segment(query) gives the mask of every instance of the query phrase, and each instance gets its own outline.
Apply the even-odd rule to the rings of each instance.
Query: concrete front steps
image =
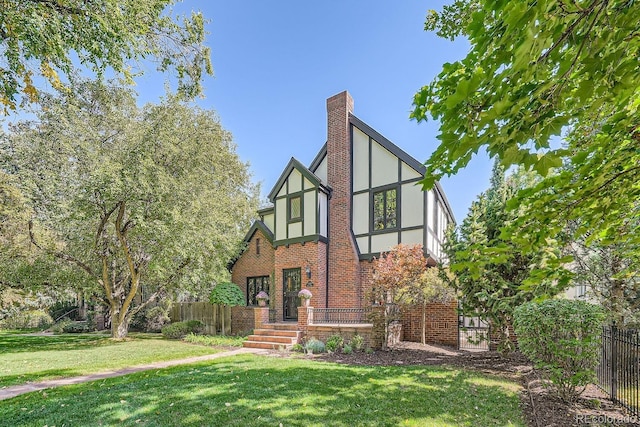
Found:
[[[266,324],[261,328],[254,330],[254,334],[249,336],[243,343],[243,347],[247,348],[268,349],[272,350],[285,349],[290,349],[293,345],[297,343],[301,336],[301,332],[297,331],[297,323],[274,323],[272,324]]]

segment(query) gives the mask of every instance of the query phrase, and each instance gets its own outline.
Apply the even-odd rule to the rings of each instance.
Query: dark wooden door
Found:
[[[297,308],[300,306],[300,298],[297,296],[301,288],[301,268],[297,268],[293,269],[283,269],[283,288],[284,314],[283,316],[284,320],[297,320],[298,316]]]

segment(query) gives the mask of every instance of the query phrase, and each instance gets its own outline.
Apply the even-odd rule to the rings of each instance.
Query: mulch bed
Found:
[[[628,414],[621,406],[614,404],[597,386],[589,385],[576,404],[569,405],[554,396],[543,385],[538,372],[534,370],[526,357],[519,353],[503,356],[495,352],[460,352],[443,347],[423,346],[412,344],[386,351],[379,351],[369,354],[361,352],[350,354],[333,353],[316,356],[313,359],[353,365],[380,366],[427,365],[444,365],[475,370],[512,379],[521,383],[524,389],[521,395],[521,406],[528,425],[532,427],[599,426],[638,426],[640,423],[630,423]]]

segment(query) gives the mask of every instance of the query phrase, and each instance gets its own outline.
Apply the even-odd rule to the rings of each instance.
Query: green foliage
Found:
[[[305,345],[305,349],[307,353],[317,354],[324,353],[325,351],[325,344],[321,341],[315,338],[311,338],[311,339],[307,341]]]
[[[506,168],[516,164],[537,172],[543,179],[521,192],[511,206],[520,209],[520,218],[504,230],[505,238],[514,238],[523,249],[534,253],[549,245],[550,240],[566,243],[585,238],[588,243],[596,238],[603,245],[622,244],[628,254],[638,253],[640,242],[637,201],[640,197],[640,159],[639,140],[640,75],[637,71],[640,42],[637,32],[640,3],[624,1],[560,2],[498,2],[482,0],[457,0],[442,13],[431,13],[426,27],[448,38],[465,35],[472,47],[464,59],[444,65],[441,73],[415,96],[412,117],[418,120],[434,119],[440,122],[439,145],[426,163],[427,171],[423,184],[428,188],[442,176],[454,174],[466,165],[477,152],[486,151]],[[568,261],[551,257],[538,269],[530,271],[531,285],[543,277],[566,283],[570,275],[564,268]],[[618,274],[637,277],[638,263],[634,262]],[[576,221],[580,226],[567,230],[567,221]],[[561,135],[565,141],[560,147],[557,141]]]
[[[296,343],[291,347],[291,351],[294,352],[303,353],[305,348],[304,347],[302,344],[298,343]]]
[[[351,345],[349,344],[344,344],[342,348],[342,353],[347,354],[351,354],[353,353],[353,349]]]
[[[335,334],[330,336],[327,340],[325,345],[326,351],[331,352],[335,352],[341,349],[343,349],[342,348],[344,344],[344,340],[341,335],[337,334]]]
[[[215,286],[211,292],[209,299],[212,304],[218,304],[230,306],[241,306],[245,305],[245,299],[244,294],[237,284],[229,282],[223,282],[215,285]]]
[[[21,276],[23,281],[47,282],[56,285],[71,283],[92,289],[109,302],[113,335],[125,337],[132,315],[150,302],[174,293],[203,296],[210,292],[209,284],[228,278],[227,261],[237,252],[244,225],[251,221],[257,202],[257,188],[251,184],[247,166],[238,158],[230,134],[222,128],[215,113],[192,107],[175,96],[168,95],[160,104],[138,107],[131,89],[83,81],[72,81],[73,90],[44,98],[36,121],[16,123],[8,137],[0,141],[0,168],[11,171],[34,213],[31,247],[51,259],[49,264],[36,263]],[[135,298],[142,284],[145,288],[145,301]]]
[[[21,311],[13,312],[9,315],[0,321],[0,329],[29,329],[36,328],[45,329],[54,323],[50,315],[46,312],[42,310],[27,310],[25,311]]]
[[[175,322],[170,324],[163,327],[161,331],[163,336],[168,339],[183,339],[186,335],[191,334],[197,334],[202,332],[204,326],[202,322],[195,320],[183,322]]]
[[[62,328],[62,332],[67,333],[86,333],[94,331],[95,329],[94,325],[88,321],[72,321],[65,324]]]
[[[199,13],[193,12],[190,17],[182,16],[172,17],[168,8],[176,2],[172,0],[100,0],[96,3],[73,0],[42,1],[34,0],[6,0],[0,13],[0,32],[2,39],[3,68],[0,77],[0,103],[6,109],[15,109],[18,96],[22,92],[23,102],[34,102],[38,100],[39,93],[35,86],[34,79],[36,75],[42,76],[55,88],[63,87],[59,73],[69,76],[76,68],[73,58],[76,54],[82,66],[101,77],[110,69],[132,81],[133,77],[144,72],[144,67],[138,63],[142,60],[154,60],[161,71],[173,70],[178,79],[178,91],[189,97],[194,97],[202,92],[201,81],[203,72],[212,74],[209,49],[204,44],[204,17]]]
[[[466,313],[478,313],[483,320],[487,320],[498,336],[498,350],[506,352],[513,350],[513,344],[509,336],[509,327],[513,321],[513,309],[523,303],[546,294],[556,294],[563,288],[558,284],[542,278],[537,281],[535,286],[527,286],[533,271],[549,259],[559,256],[558,251],[550,246],[535,254],[527,253],[521,246],[510,240],[502,237],[501,230],[517,219],[520,212],[507,209],[506,202],[528,181],[528,174],[518,171],[506,178],[502,168],[496,164],[491,180],[491,187],[473,202],[468,214],[458,230],[448,230],[443,249],[449,259],[451,271],[456,277],[442,276],[458,289],[461,295],[462,310]]]
[[[356,334],[351,338],[350,343],[350,345],[357,351],[359,351],[363,349],[364,343],[364,339],[361,335],[357,334]]]
[[[514,325],[519,344],[520,350],[532,360],[537,368],[542,370],[552,382],[559,396],[565,401],[575,401],[587,385],[595,380],[595,368],[598,362],[601,348],[600,336],[604,314],[601,307],[581,301],[556,299],[539,303],[531,302],[520,306],[514,312]]]
[[[216,347],[242,347],[243,343],[246,339],[246,336],[218,336],[198,335],[194,333],[188,333],[182,340],[189,343],[202,345]]]

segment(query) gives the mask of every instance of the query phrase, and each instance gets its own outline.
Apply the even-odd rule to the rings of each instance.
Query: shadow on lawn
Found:
[[[0,403],[0,412],[4,413],[3,420],[22,425],[178,425],[183,426],[220,425],[255,426],[266,425],[319,425],[340,426],[363,425],[377,426],[406,425],[470,426],[483,425],[522,425],[519,414],[517,392],[502,382],[471,372],[431,367],[354,367],[300,360],[278,359],[243,356],[230,359],[220,359],[213,363],[192,365],[143,373],[21,396]]]
[[[92,334],[71,334],[49,335],[0,335],[0,354],[45,351],[56,351],[79,350],[107,345],[116,345],[124,341],[114,340],[108,335],[94,333]],[[129,338],[135,340],[162,339],[161,334],[138,333],[130,334]]]

